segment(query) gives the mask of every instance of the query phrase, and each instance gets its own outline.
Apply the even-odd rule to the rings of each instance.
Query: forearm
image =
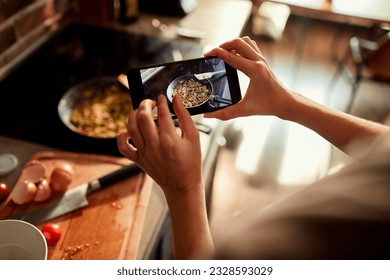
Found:
[[[366,120],[329,108],[310,100],[299,94],[292,94],[290,99],[279,116],[283,119],[293,121],[313,130],[337,147],[345,152],[346,146],[353,141],[366,138],[372,138],[389,131],[389,127],[381,124]]]
[[[192,190],[184,192],[172,194],[165,194],[170,212],[172,225],[174,250],[176,259],[189,259],[210,258],[214,253],[214,247],[210,231],[207,215],[204,191],[204,186],[202,184]]]
[[[295,122],[315,131],[334,145],[345,151],[346,146],[352,141],[358,140],[360,138],[373,138],[389,130],[389,127],[383,125],[358,118],[326,107],[320,104],[314,102],[298,94],[295,94],[288,90],[277,78],[273,73],[255,42],[248,37],[243,37],[227,42],[207,53],[205,55],[217,56],[244,73],[251,79],[246,93],[241,101],[237,104],[212,113],[204,114],[208,117],[215,117],[224,120],[245,116],[256,115],[274,115],[283,119]]]

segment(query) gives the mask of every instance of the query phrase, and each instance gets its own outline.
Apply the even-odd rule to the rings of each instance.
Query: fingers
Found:
[[[157,104],[158,108],[158,117],[157,117],[160,134],[160,135],[163,133],[167,134],[171,134],[176,133],[176,129],[172,120],[171,114],[168,106],[167,99],[164,95],[160,95],[158,98]]]
[[[138,156],[137,149],[133,146],[129,144],[128,139],[129,141],[129,137],[128,133],[125,132],[118,135],[117,140],[117,145],[119,150],[122,155],[134,162],[137,162],[138,160]]]
[[[253,61],[247,59],[240,56],[233,52],[232,52],[220,47],[218,47],[207,53],[205,55],[215,56],[221,59],[233,67],[240,70],[249,76],[251,67],[252,67],[251,64],[253,64]]]
[[[156,105],[154,101],[147,99],[142,101],[138,109],[129,114],[128,123],[127,128],[129,137],[132,141],[137,149],[143,151],[147,148],[148,143],[154,143],[150,141],[157,140],[158,134],[157,129],[153,119],[152,110]]]
[[[248,37],[244,37],[242,38],[237,38],[233,40],[224,43],[218,47],[226,50],[233,54],[246,58],[253,61],[256,61],[263,58],[260,50],[255,42]],[[214,55],[213,50],[205,54],[208,56],[213,55]]]
[[[261,54],[261,51],[258,46],[255,40],[252,40],[250,37],[246,36],[242,38],[245,42],[249,44],[254,50],[260,54]]]
[[[156,102],[155,102],[151,100],[146,100],[143,102],[141,102],[138,112],[138,127],[141,128],[140,131],[142,133],[143,139],[147,139],[152,141],[156,139],[157,135],[157,130],[153,117],[152,109],[156,106]],[[144,143],[145,145],[145,140]]]
[[[229,41],[214,49],[209,52],[205,53],[206,56],[216,56],[220,58],[233,67],[240,70],[250,77],[255,74],[254,68],[256,67],[254,63],[260,61],[265,63],[265,60],[261,53],[261,52],[256,43],[248,37],[242,37],[244,38],[239,38]]]
[[[178,96],[174,96],[172,103],[174,111],[178,119],[180,128],[182,132],[182,138],[190,138],[195,137],[197,132],[198,132],[188,111],[183,105]],[[157,103],[158,109],[158,120],[160,135],[161,136],[171,137],[173,135],[177,135],[175,127],[171,117],[169,109],[167,105],[167,100],[165,96],[161,95],[158,99]]]
[[[204,116],[206,118],[216,118],[222,120],[227,120],[242,116],[243,116],[240,111],[241,110],[238,110],[240,107],[236,105],[232,105],[221,110],[205,113]]]
[[[137,110],[131,112],[128,117],[127,132],[129,140],[131,137],[132,142],[138,147],[140,147],[144,145],[143,143],[144,141],[142,136],[139,131],[137,120]]]
[[[188,111],[183,105],[179,97],[179,96],[176,95],[173,99],[173,108],[177,117],[178,117],[179,125],[182,132],[182,137],[184,138],[193,139],[198,136],[198,131],[195,126],[191,117]]]
[[[237,38],[231,41],[229,41],[221,45],[220,47],[228,50],[233,51],[232,50],[241,56],[247,58],[247,59],[256,61],[257,60],[261,57],[258,51],[255,49],[253,41],[248,37],[244,37],[242,38]]]

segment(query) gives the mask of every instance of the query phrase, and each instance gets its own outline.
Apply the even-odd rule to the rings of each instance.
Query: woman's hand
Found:
[[[157,184],[163,189],[171,215],[174,248],[176,258],[180,259],[199,258],[206,258],[215,254],[207,216],[204,188],[201,172],[201,154],[199,134],[188,111],[183,106],[178,96],[173,98],[173,107],[178,119],[181,133],[180,136],[171,118],[166,98],[161,95],[156,103],[151,100],[144,100],[138,109],[130,113],[128,120],[128,132],[118,136],[118,148],[123,155],[137,164],[154,179]],[[152,110],[156,105],[158,109],[158,125],[153,121]],[[134,146],[127,143],[130,138]]]
[[[155,180],[166,193],[182,192],[192,187],[197,187],[202,182],[201,171],[201,154],[199,134],[188,112],[176,96],[173,100],[173,107],[178,119],[181,131],[181,135],[179,135],[171,117],[166,98],[162,94],[158,99],[157,103],[151,100],[144,100],[140,105],[138,109],[130,113],[128,120],[128,132],[118,136],[118,146],[119,150],[124,156],[133,161],[138,165]],[[152,111],[156,105],[158,109],[157,126],[153,118]],[[134,146],[127,143],[130,138]]]
[[[227,42],[205,54],[207,56],[217,56],[235,68],[246,74],[250,79],[250,83],[246,93],[241,101],[234,105],[221,110],[205,114],[205,117],[213,117],[224,120],[230,119],[243,116],[258,115],[274,115],[278,116],[283,114],[283,107],[288,105],[291,93],[276,77],[273,73],[255,42],[248,37],[243,37]]]
[[[372,139],[383,133],[387,132],[389,128],[380,124],[361,119],[345,113],[324,106],[311,100],[300,94],[294,94],[282,85],[270,69],[255,42],[248,37],[243,37],[227,42],[207,53],[204,55],[211,56],[217,56],[232,66],[240,70],[250,78],[250,84],[244,97],[239,103],[212,113],[205,114],[205,117],[214,117],[224,120],[231,119],[236,117],[254,115],[274,115],[283,119],[295,122],[313,130],[343,151],[350,142],[360,139],[368,138]]]

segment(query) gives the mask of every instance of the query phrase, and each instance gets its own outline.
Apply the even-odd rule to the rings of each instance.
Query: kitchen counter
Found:
[[[0,180],[12,187],[20,176],[23,165],[37,152],[63,150],[78,153],[101,153],[119,156],[114,142],[88,144],[67,130],[58,130],[62,125],[56,114],[56,104],[66,88],[90,76],[113,74],[125,71],[130,64],[142,63],[142,58],[138,57],[132,62],[126,61],[133,52],[140,53],[136,48],[126,49],[127,40],[133,42],[133,38],[123,39],[118,35],[111,37],[120,43],[116,46],[109,45],[112,41],[106,41],[95,51],[95,43],[86,41],[90,35],[92,39],[95,31],[93,27],[91,32],[85,33],[89,36],[80,35],[68,43],[64,39],[71,38],[75,32],[69,31],[68,35],[53,43],[49,43],[49,51],[39,50],[40,45],[35,45],[36,50],[29,52],[29,56],[23,57],[0,79],[0,97],[3,104],[7,104],[0,116],[0,154],[9,153],[16,155],[19,161],[17,168],[9,174],[0,176]],[[140,29],[149,38],[163,38],[166,43],[154,45],[152,49],[145,50],[151,52],[166,48],[168,43],[180,48],[180,57],[175,56],[174,50],[171,57],[162,57],[156,53],[152,56],[146,54],[145,59],[161,59],[166,60],[189,58],[202,55],[203,48],[207,45],[215,45],[240,35],[250,15],[251,9],[251,1],[215,0],[199,0],[199,4],[195,12],[183,18],[178,19],[158,17],[159,22],[169,25],[170,30],[178,26],[203,32],[205,36],[201,39],[188,39],[171,32],[158,31],[153,27],[151,33],[137,27],[143,24],[149,28],[152,20],[158,18],[151,15],[142,15],[134,25],[121,26],[114,24],[114,28],[118,28],[122,31],[139,34]],[[152,182],[151,191],[145,215],[144,223],[136,259],[159,258],[156,254],[156,247],[160,246],[162,236],[169,226],[166,219],[168,211],[163,194],[159,187]],[[211,181],[218,146],[217,139],[222,133],[223,129],[215,120],[204,120],[204,123],[213,127],[213,134],[201,133],[202,145],[206,183]],[[81,57],[90,47],[97,59],[90,61]],[[36,104],[55,104],[48,108],[40,109],[32,106]],[[48,64],[40,58],[53,54],[55,59],[49,60]],[[40,71],[33,71],[35,62],[40,63]],[[28,59],[37,52],[44,53],[36,58]],[[154,42],[143,38],[135,38],[141,42]],[[107,30],[102,33],[97,29],[95,33],[102,37]],[[24,83],[16,82],[24,76]],[[112,51],[120,52],[118,57]],[[48,87],[59,86],[57,90]],[[197,116],[196,121],[203,121]],[[49,77],[54,71],[54,77]],[[54,114],[49,116],[43,113]],[[21,105],[21,99],[25,99]],[[13,124],[8,122],[14,120]]]
[[[124,28],[133,33],[151,36],[157,36],[169,40],[191,40],[205,46],[205,48],[217,46],[224,42],[232,39],[241,35],[244,28],[251,14],[252,8],[252,1],[246,0],[198,0],[198,7],[191,13],[184,17],[157,16],[152,14],[143,14],[136,22],[127,25],[113,24],[117,27]]]
[[[139,244],[134,244],[128,243],[128,247],[138,249],[134,252],[122,253],[126,252],[125,248],[114,252],[114,250],[110,251],[111,256],[107,259],[113,259],[112,254],[118,254],[124,257],[132,256],[132,258],[141,259],[149,258],[155,244],[156,239],[166,215],[167,209],[163,195],[159,187],[150,180],[145,180],[143,184],[149,184],[143,188],[151,189],[147,195],[142,207],[146,205],[147,207],[140,220],[142,220],[142,225],[136,220],[132,223],[137,225],[141,230],[137,234],[139,238]],[[0,154],[9,153],[15,155],[18,159],[19,163],[15,170],[8,174],[0,176],[0,180],[12,188],[20,176],[22,169],[26,162],[41,152],[61,152],[55,149],[45,146],[7,137],[0,136]],[[79,237],[71,239],[68,237],[78,228],[74,225],[77,219],[84,223],[82,219],[89,219],[86,216],[93,214],[88,212],[88,207],[55,219],[54,221],[60,224],[63,229],[63,234],[65,239],[65,243],[55,247],[49,247],[49,259],[57,259],[64,255],[65,250],[73,241],[74,246],[78,245],[84,237],[79,233]],[[92,205],[91,208],[100,208],[99,213],[100,218],[105,217],[109,219],[115,218],[116,222],[109,228],[104,228],[104,235],[112,236],[116,234],[110,232],[115,229],[115,224],[131,221],[132,217],[127,217],[118,218],[121,209],[114,211],[110,210],[110,203],[106,203],[102,200],[96,203],[103,205]],[[134,184],[138,184],[138,178],[126,180],[130,185],[117,186],[124,188],[133,188]],[[23,206],[13,206],[13,202],[9,202],[2,212],[13,208],[20,208]],[[90,250],[88,257],[94,256],[98,259],[103,257]],[[110,241],[100,237],[98,243],[103,244]],[[90,240],[94,234],[92,231],[86,238]],[[126,231],[128,235],[131,233],[131,225]],[[112,195],[110,190],[106,189],[106,195]],[[129,212],[133,213],[131,209],[130,211],[124,210],[122,216]],[[97,170],[96,177],[103,175]],[[70,230],[69,222],[75,226]],[[80,154],[80,156],[89,156],[89,154]],[[133,207],[130,205],[124,205],[121,207]],[[119,199],[117,197],[114,203],[118,203]],[[123,195],[131,195],[131,192]],[[36,225],[40,228],[42,224]],[[123,196],[122,200],[127,198]],[[94,225],[97,229],[98,225]]]

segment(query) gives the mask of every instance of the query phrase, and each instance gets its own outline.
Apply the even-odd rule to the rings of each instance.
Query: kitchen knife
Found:
[[[37,224],[63,215],[88,205],[87,195],[93,192],[107,187],[118,181],[119,181],[137,173],[142,170],[135,164],[130,164],[99,178],[92,180],[91,181],[80,185],[67,191],[60,197],[32,209],[28,209],[9,218],[10,219],[16,219],[25,221],[33,224]]]

